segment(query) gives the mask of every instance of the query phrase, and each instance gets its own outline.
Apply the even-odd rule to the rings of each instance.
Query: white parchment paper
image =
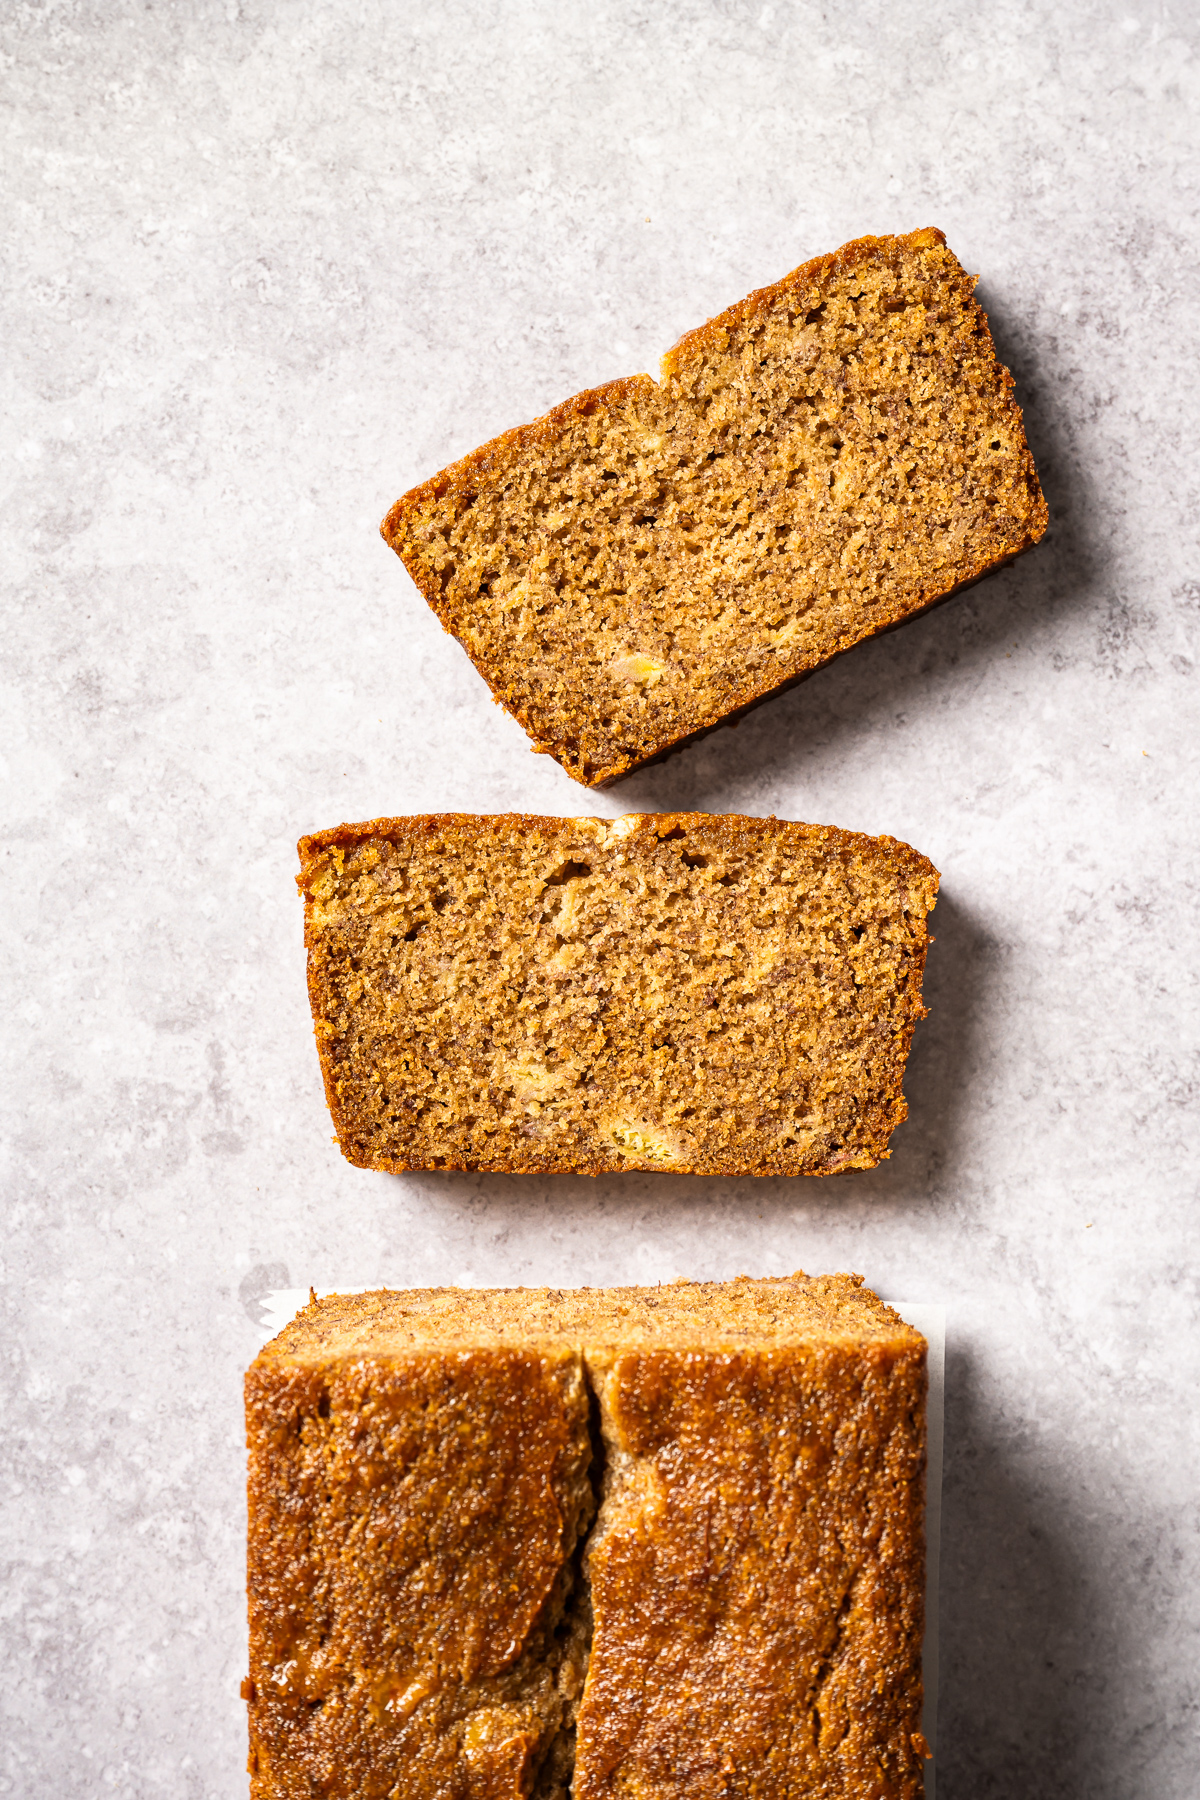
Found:
[[[945,1354],[945,1307],[929,1303],[890,1301],[905,1320],[927,1338],[928,1351],[926,1543],[926,1624],[923,1657],[924,1704],[921,1728],[934,1758],[926,1766],[925,1788],[926,1800],[935,1800],[939,1633],[939,1574],[944,1426]]]

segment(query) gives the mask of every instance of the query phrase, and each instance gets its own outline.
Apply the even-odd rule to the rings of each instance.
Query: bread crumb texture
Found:
[[[852,1276],[796,1277],[645,1289],[380,1292],[313,1302],[256,1360],[245,1380],[249,1453],[250,1772],[252,1800],[322,1795],[331,1800],[670,1800],[701,1796],[770,1800],[808,1793],[852,1800],[915,1800],[922,1790],[920,1722],[924,1579],[925,1341]]]
[[[302,840],[300,886],[305,897],[310,997],[327,1096],[342,1152],[359,1166],[390,1170],[458,1168],[516,1172],[654,1170],[715,1174],[824,1174],[876,1165],[907,1110],[900,1086],[913,1030],[924,1009],[919,996],[938,875],[928,860],[897,840],[784,821],[692,813],[631,815],[614,822],[512,815],[426,815],[344,826]]]
[[[1008,371],[1000,364],[972,281],[934,228],[899,237],[864,238],[806,264],[687,335],[663,360],[660,384],[642,374],[581,393],[538,421],[502,435],[400,498],[381,529],[446,629],[457,637],[502,704],[577,781],[597,786],[655,758],[797,680],[861,640],[899,623],[1002,565],[1042,538],[1048,517]]]

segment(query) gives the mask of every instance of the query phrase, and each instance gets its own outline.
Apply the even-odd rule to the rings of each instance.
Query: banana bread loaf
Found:
[[[902,237],[864,238],[806,264],[687,335],[663,360],[660,384],[641,374],[580,394],[533,424],[505,433],[400,498],[381,529],[447,631],[456,635],[500,702],[576,780],[596,786],[664,753],[801,678],[861,640],[902,622],[1007,562],[1042,538],[1048,517],[1015,398],[968,277],[935,228]]]
[[[249,1465],[250,1763],[252,1800],[568,1800],[672,1800],[697,1794],[763,1800],[818,1793],[844,1800],[914,1800],[922,1792],[921,1677],[924,1589],[925,1340],[851,1276],[796,1277],[629,1289],[382,1292],[314,1301],[258,1358],[246,1377]]]
[[[654,1169],[711,1174],[824,1174],[876,1165],[907,1110],[900,1085],[916,1020],[937,874],[927,859],[898,841],[783,821],[695,814],[631,815],[614,822],[522,816],[429,815],[342,826],[300,841],[310,998],[328,1101],[343,1154],[360,1166],[389,1170],[463,1168],[518,1172]]]

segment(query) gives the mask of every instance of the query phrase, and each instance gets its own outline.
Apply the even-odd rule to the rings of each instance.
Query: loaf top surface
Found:
[[[714,1353],[812,1347],[915,1349],[925,1341],[853,1274],[811,1276],[799,1273],[782,1278],[739,1277],[727,1282],[678,1281],[654,1287],[375,1290],[367,1293],[316,1298],[262,1351],[258,1363],[294,1365],[402,1357],[434,1351],[504,1348],[544,1351],[663,1349]]]
[[[853,1800],[919,1800],[926,1341],[850,1274],[787,1277],[602,1289],[387,1290],[315,1300],[263,1351],[247,1375],[251,1766],[254,1797],[404,1795],[407,1800],[668,1800],[672,1796],[765,1800],[799,1794]]]

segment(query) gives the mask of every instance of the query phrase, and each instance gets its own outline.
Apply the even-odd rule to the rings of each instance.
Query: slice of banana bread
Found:
[[[876,1165],[907,1110],[900,1086],[915,1022],[938,874],[924,857],[896,840],[777,820],[691,813],[630,815],[618,820],[436,814],[342,826],[300,841],[311,1006],[327,1096],[342,1151],[356,1165],[388,1170],[462,1168],[517,1172],[653,1169],[710,1174],[824,1174]]]
[[[381,529],[446,629],[457,637],[502,704],[576,780],[598,786],[664,753],[798,680],[856,643],[905,620],[1004,564],[1042,538],[1048,518],[1008,371],[1000,365],[972,283],[936,228],[901,237],[863,238],[799,268],[686,336],[663,360],[660,385],[642,374],[580,394],[538,421],[502,435],[400,498]]]
[[[386,1291],[314,1301],[258,1358],[246,1378],[249,1463],[250,1760],[252,1800],[403,1795],[408,1800],[674,1800],[685,1793],[762,1800],[795,1793],[912,1800],[922,1791],[921,1668],[924,1598],[925,1341],[852,1276],[783,1279],[606,1290]]]

